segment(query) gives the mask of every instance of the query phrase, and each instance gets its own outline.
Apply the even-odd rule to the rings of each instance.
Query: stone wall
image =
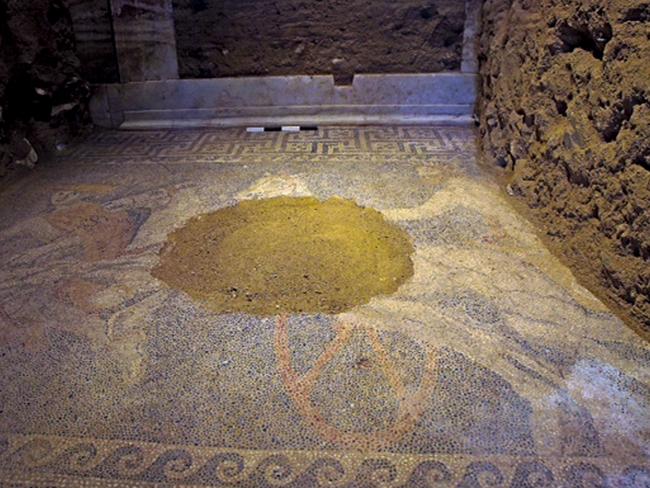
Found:
[[[553,247],[562,251],[579,276],[635,321],[650,331],[650,3],[646,0],[486,0],[481,43],[482,99],[480,103],[480,130],[485,156],[495,164],[504,167],[510,179],[509,192],[532,209],[532,217],[543,225]]]
[[[80,72],[83,78],[93,83],[112,83],[119,82],[119,76],[114,41],[109,0],[64,0],[69,9],[73,24],[76,42],[76,52],[81,62]]]
[[[173,0],[180,72],[182,77],[193,78],[256,75],[332,74],[343,80],[355,73],[404,73],[458,70],[460,66],[464,21],[464,0],[332,0],[324,1],[290,0]]]
[[[69,9],[62,0],[0,0],[0,175],[4,174],[12,164],[34,165],[40,155],[67,143],[70,138],[90,122],[87,107],[90,91],[88,85],[80,76],[80,63],[75,53],[75,44]]]

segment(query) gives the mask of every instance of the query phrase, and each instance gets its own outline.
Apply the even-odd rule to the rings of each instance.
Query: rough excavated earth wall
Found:
[[[533,218],[543,225],[554,246],[562,252],[579,276],[646,330],[650,330],[650,2],[640,0],[486,0],[481,41],[482,98],[480,104],[480,132],[485,155],[492,162],[506,169],[510,179],[508,191],[532,209]]]
[[[254,75],[332,74],[345,79],[356,73],[404,73],[458,70],[460,66],[465,13],[464,0],[329,0],[325,1],[301,0],[173,0],[180,72],[182,77],[197,78]]]

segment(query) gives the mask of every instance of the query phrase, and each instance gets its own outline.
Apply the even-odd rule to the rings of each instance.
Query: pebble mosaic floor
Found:
[[[576,281],[539,241],[530,225],[510,208],[506,197],[477,164],[473,130],[447,127],[363,128],[324,128],[316,132],[249,134],[239,129],[212,131],[99,132],[3,190],[0,196],[0,478],[1,486],[113,487],[134,486],[342,487],[650,487],[650,348]],[[167,234],[194,216],[250,199],[280,196],[345,197],[377,210],[408,232],[414,244],[414,275],[391,296],[380,296],[341,315],[305,314],[260,318],[243,314],[217,315],[151,276]]]

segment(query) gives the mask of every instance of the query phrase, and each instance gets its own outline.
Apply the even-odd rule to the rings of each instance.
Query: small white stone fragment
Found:
[[[34,168],[35,164],[38,160],[38,155],[29,141],[25,137],[23,140],[27,146],[29,150],[26,156],[22,159],[18,159],[14,161],[15,164],[25,166],[29,168]]]
[[[68,103],[59,105],[52,107],[51,112],[51,116],[53,117],[59,114],[59,113],[68,111],[74,108],[74,107],[78,104],[70,102],[72,103]]]

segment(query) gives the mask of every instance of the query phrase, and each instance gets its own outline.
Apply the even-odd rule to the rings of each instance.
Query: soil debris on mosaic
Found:
[[[374,296],[391,294],[414,273],[411,258],[413,247],[407,234],[395,225],[388,223],[377,210],[359,207],[352,201],[336,198],[320,201],[314,198],[278,198],[243,201],[236,205],[193,218],[170,235],[162,251],[160,265],[153,271],[155,276],[206,304],[211,309],[221,313],[244,312],[261,315],[311,312],[338,313],[367,302]]]

